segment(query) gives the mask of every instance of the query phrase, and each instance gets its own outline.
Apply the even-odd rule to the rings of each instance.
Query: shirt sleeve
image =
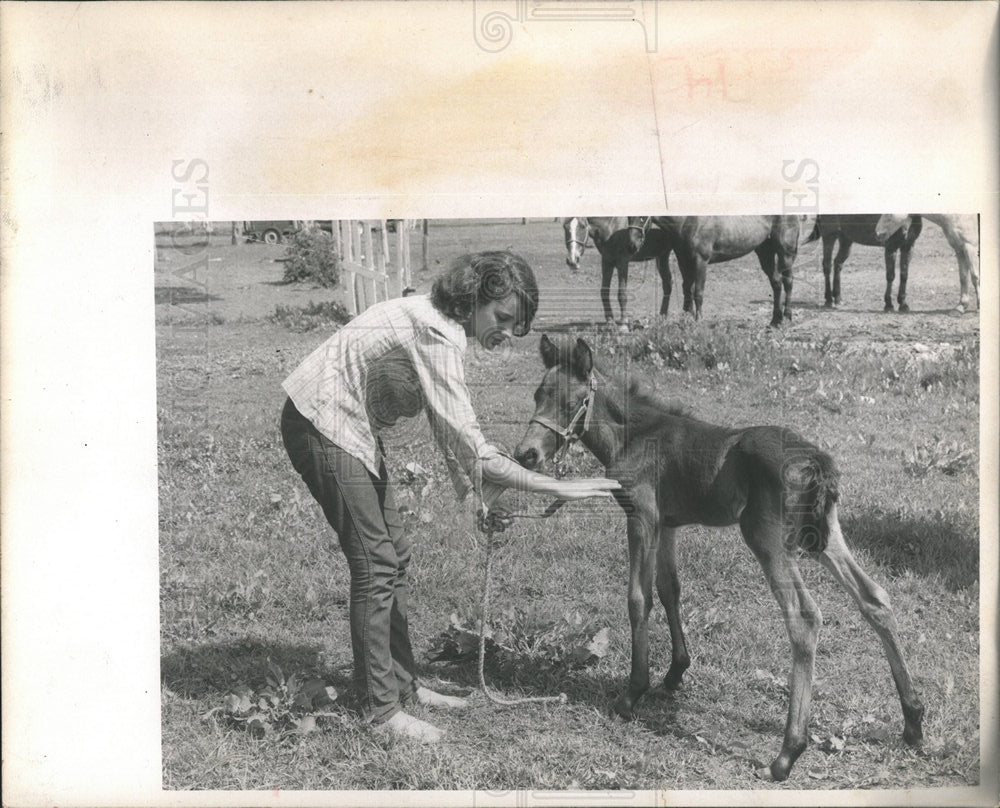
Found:
[[[487,442],[480,429],[465,379],[462,353],[458,346],[434,327],[421,329],[417,334],[412,357],[413,364],[425,396],[427,417],[436,441],[444,455],[457,493],[463,499],[473,488],[472,481],[476,479],[476,464],[501,455],[497,448]]]

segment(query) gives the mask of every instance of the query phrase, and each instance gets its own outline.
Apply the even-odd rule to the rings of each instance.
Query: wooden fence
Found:
[[[402,295],[405,290],[413,285],[410,251],[410,229],[419,222],[422,227],[426,265],[427,220],[395,220],[394,250],[390,250],[389,230],[386,220],[340,220],[333,222],[332,232],[335,248],[341,261],[342,281],[346,294],[346,304],[350,314],[357,315],[374,303]]]

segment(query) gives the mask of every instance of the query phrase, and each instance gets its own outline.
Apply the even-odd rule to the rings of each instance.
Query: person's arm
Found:
[[[498,454],[483,461],[483,481],[495,486],[552,496],[558,499],[569,501],[595,496],[610,496],[610,491],[619,489],[620,485],[617,481],[604,478],[557,479],[525,468],[503,455]]]
[[[427,328],[420,332],[414,347],[413,363],[426,397],[429,422],[436,439],[446,458],[451,454],[471,481],[477,480],[477,465],[481,464],[482,481],[495,488],[487,492],[494,501],[505,488],[550,495],[562,500],[574,500],[594,496],[606,496],[621,486],[615,481],[602,478],[567,480],[559,480],[525,469],[487,442],[480,429],[465,380],[463,358],[460,349],[435,329]]]

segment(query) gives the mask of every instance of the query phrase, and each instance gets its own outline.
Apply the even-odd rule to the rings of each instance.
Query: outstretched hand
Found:
[[[478,518],[478,527],[481,532],[486,533],[495,533],[504,531],[514,523],[514,514],[507,510],[502,508],[495,508],[488,511],[479,513]]]
[[[558,481],[558,487],[554,493],[560,499],[571,501],[593,497],[610,497],[612,491],[620,490],[621,486],[618,481],[606,478],[584,478],[580,479],[562,479]]]

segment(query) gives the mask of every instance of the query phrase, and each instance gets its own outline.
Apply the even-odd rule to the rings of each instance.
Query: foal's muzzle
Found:
[[[530,470],[534,470],[541,462],[541,454],[535,447],[530,447],[516,454],[514,459],[523,467]]]

